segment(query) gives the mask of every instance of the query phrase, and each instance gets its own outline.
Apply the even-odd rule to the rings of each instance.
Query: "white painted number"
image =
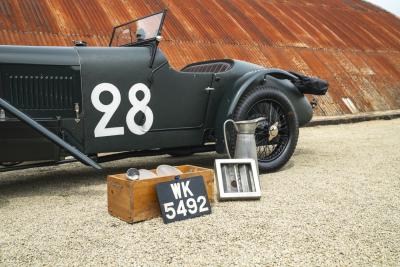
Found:
[[[173,204],[175,203],[171,202],[168,202],[170,203],[165,203],[164,206],[165,211],[166,215],[167,218],[171,220],[175,218],[176,217],[176,213],[174,207],[173,209]]]
[[[188,215],[187,214],[187,210],[185,206],[183,201],[181,200],[178,204],[177,210],[177,214],[182,214],[184,216]]]
[[[95,128],[94,133],[95,137],[104,137],[109,136],[124,135],[124,127],[111,127],[107,128],[107,126],[115,112],[116,112],[121,102],[121,94],[117,87],[109,83],[101,83],[95,87],[91,95],[91,100],[95,108],[99,111],[104,113],[103,117],[100,120]],[[152,111],[148,105],[150,101],[151,95],[149,88],[144,83],[139,83],[132,86],[129,91],[129,100],[132,106],[132,107],[128,112],[126,118],[126,122],[129,129],[133,134],[142,135],[149,131],[153,123],[154,116]],[[100,95],[104,92],[109,92],[112,96],[112,102],[106,105],[100,102]],[[138,112],[142,112],[145,116],[145,121],[143,125],[138,125],[135,121],[135,116]],[[143,92],[144,96],[143,100],[137,100],[137,92]]]
[[[102,137],[109,136],[124,135],[124,127],[117,127],[107,128],[107,125],[118,108],[121,102],[121,96],[118,88],[113,85],[109,83],[101,83],[95,87],[91,95],[91,99],[94,107],[98,110],[104,113],[103,117],[101,118],[94,131],[95,137]],[[112,100],[110,104],[104,105],[100,100],[100,94],[104,92],[108,92],[112,94]]]
[[[188,198],[185,203],[185,201],[181,199],[178,203],[176,210],[175,211],[174,203],[172,202],[165,203],[164,206],[165,213],[167,218],[171,220],[175,218],[177,214],[178,215],[183,215],[181,216],[186,217],[188,212],[191,214],[193,214],[206,212],[210,209],[206,206],[206,200],[205,196],[200,196],[197,198],[197,202],[194,198]]]
[[[194,198],[189,198],[188,200],[187,198],[186,204],[188,208],[188,210],[190,214],[194,214],[197,213],[198,207],[197,209],[197,204]]]
[[[129,99],[132,106],[127,115],[126,119],[127,125],[131,132],[137,135],[142,135],[149,131],[153,123],[153,113],[151,109],[147,106],[149,102],[151,97],[149,88],[143,83],[139,83],[132,86],[129,92]],[[134,117],[139,111],[143,112],[145,116],[145,123],[141,126],[135,123]],[[136,95],[140,91],[144,93],[144,98],[139,101]]]
[[[203,196],[199,196],[197,200],[197,202],[202,202],[200,203],[199,212],[205,212],[209,210],[208,206],[207,208],[206,205],[206,198]]]

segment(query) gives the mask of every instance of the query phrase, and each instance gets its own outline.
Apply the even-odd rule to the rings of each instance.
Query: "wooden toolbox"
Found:
[[[154,218],[161,215],[156,192],[155,185],[159,183],[174,180],[176,176],[163,176],[155,178],[143,180],[131,180],[127,179],[126,174],[117,174],[107,176],[108,206],[108,210],[111,215],[119,218],[122,220],[130,223],[142,221]],[[208,196],[210,202],[214,202],[214,170],[190,165],[183,165],[181,166],[175,166],[184,174],[179,175],[180,179],[198,176],[203,176]]]

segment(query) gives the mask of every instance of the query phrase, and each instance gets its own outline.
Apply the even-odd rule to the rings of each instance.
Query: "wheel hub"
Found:
[[[278,122],[275,123],[269,127],[269,141],[273,140],[276,136],[278,136],[279,131],[278,126]]]

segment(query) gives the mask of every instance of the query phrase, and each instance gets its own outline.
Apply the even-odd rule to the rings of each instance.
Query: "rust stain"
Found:
[[[223,58],[231,58],[249,61],[267,67],[273,67],[296,71],[326,79],[330,82],[330,89],[327,95],[318,97],[320,105],[315,113],[322,115],[337,115],[351,112],[342,99],[348,97],[359,111],[372,111],[394,109],[400,109],[400,19],[373,5],[360,0],[213,0],[99,0],[1,0],[0,5],[0,44],[72,46],[72,40],[84,40],[93,46],[107,46],[113,26],[129,21],[135,18],[159,11],[167,7],[169,11],[163,33],[165,39],[161,47],[172,65],[178,69],[195,61]]]

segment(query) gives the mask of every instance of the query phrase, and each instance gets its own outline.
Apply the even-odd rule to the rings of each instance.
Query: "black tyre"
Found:
[[[265,172],[277,170],[286,164],[293,154],[297,145],[299,130],[298,120],[293,106],[287,96],[275,88],[264,86],[257,86],[244,94],[241,98],[236,106],[233,119],[236,121],[254,119],[260,117],[266,117],[266,121],[260,123],[256,130],[255,134],[259,167],[260,171]],[[233,133],[235,131],[231,131],[230,149],[233,153],[235,144],[231,141],[236,139]]]

